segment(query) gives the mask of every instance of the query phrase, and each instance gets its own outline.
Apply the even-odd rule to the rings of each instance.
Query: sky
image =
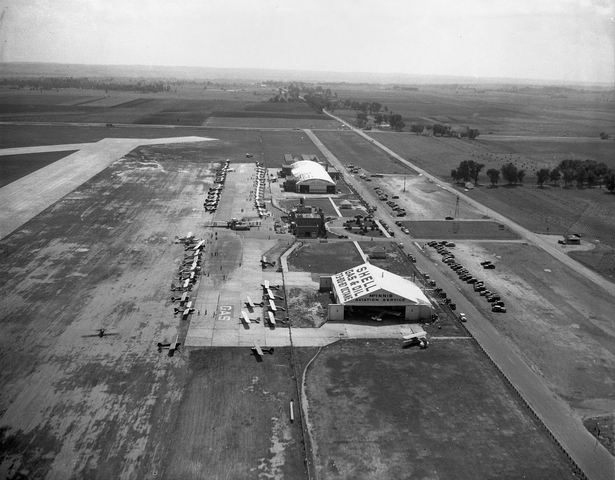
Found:
[[[232,68],[262,68],[319,71],[397,73],[559,81],[615,83],[615,0],[268,0],[0,0],[0,9],[4,14],[0,28],[0,62],[44,62],[84,64],[188,66]]]

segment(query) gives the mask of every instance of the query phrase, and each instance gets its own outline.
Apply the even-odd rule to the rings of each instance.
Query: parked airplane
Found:
[[[275,326],[276,324],[276,320],[273,312],[271,311],[268,312],[268,315],[269,321],[271,325]]]
[[[269,300],[269,306],[271,310],[275,312],[275,311],[280,310],[286,311],[284,307],[276,305],[273,300]]]
[[[368,310],[377,312],[377,315],[371,317],[371,319],[378,322],[382,321],[382,317],[385,315],[389,315],[396,316],[398,317],[402,315],[402,313],[397,311],[383,308],[368,308]]]
[[[179,351],[179,348],[181,344],[178,340],[178,335],[177,335],[174,341],[170,343],[158,343],[157,345],[159,352],[163,349],[169,349],[168,356],[171,357],[174,355],[175,351]]]
[[[179,243],[181,242],[188,243],[192,243],[194,240],[194,236],[193,232],[189,231],[185,237],[181,237],[177,236],[175,238],[175,243]]]
[[[426,349],[428,345],[426,334],[422,327],[418,326],[412,326],[411,324],[410,328],[412,333],[408,335],[403,336],[404,343],[402,347],[407,347],[415,344],[419,345],[421,349]]]
[[[204,246],[205,242],[204,240],[200,240],[196,245],[191,246],[187,246],[185,249],[185,251],[190,250],[194,250],[196,251],[200,249]]]
[[[252,308],[250,309],[254,309],[256,305],[257,305],[263,308],[264,304],[263,302],[258,303],[254,303],[250,297],[251,296],[246,296],[247,300],[244,303],[247,305],[245,306]]]
[[[270,281],[266,280],[260,285],[262,286],[264,290],[273,289],[277,290],[281,287],[278,285],[270,285]]]
[[[259,323],[260,321],[260,317],[250,319],[249,316],[247,312],[243,311],[241,313],[241,319],[247,324],[251,324],[252,322]]]
[[[179,301],[180,303],[180,305],[184,303],[189,300],[188,293],[186,292],[184,292],[181,297],[171,297],[171,301],[174,303],[175,301]]]
[[[253,352],[255,352],[259,357],[263,357],[264,353],[265,352],[271,354],[275,353],[274,352],[274,348],[272,347],[262,347],[256,342],[254,342],[254,346],[251,348]]]
[[[266,294],[268,298],[268,299],[273,300],[275,299],[275,297],[269,288],[267,289],[266,290]]]
[[[104,328],[100,328],[95,331],[98,333],[89,334],[87,335],[83,335],[83,337],[98,337],[102,338],[106,336],[115,335],[119,335],[118,333],[114,332],[109,332]]]

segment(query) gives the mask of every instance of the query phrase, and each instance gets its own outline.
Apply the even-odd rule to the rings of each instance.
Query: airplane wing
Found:
[[[269,281],[267,280],[265,280],[263,285],[266,290],[269,290],[270,286]]]
[[[268,314],[269,320],[271,324],[276,325],[276,321],[273,312],[269,311]]]
[[[415,339],[422,338],[426,337],[426,333],[423,328],[417,325],[416,326],[410,325],[409,327],[411,331],[411,333],[403,336],[404,341],[405,340],[410,340]]]
[[[250,318],[249,320],[248,314],[244,311],[242,311],[242,317],[244,321],[246,324],[250,324],[251,322]]]
[[[261,348],[258,343],[254,342],[254,347],[253,347],[256,352],[259,356],[263,356],[263,352]]]
[[[267,294],[270,300],[274,300],[275,298],[273,294],[269,288],[266,289],[267,293]]]
[[[184,281],[183,288],[188,288],[189,284],[190,284],[190,280],[188,279],[187,279]]]
[[[273,300],[272,301],[270,298],[269,303],[271,310],[276,311],[277,311],[277,308]]]
[[[249,297],[251,296],[247,296],[247,301],[245,303],[252,308],[254,308],[254,304],[251,298]]]
[[[184,292],[182,295],[182,296],[180,300],[181,303],[185,302],[188,299],[187,292]]]

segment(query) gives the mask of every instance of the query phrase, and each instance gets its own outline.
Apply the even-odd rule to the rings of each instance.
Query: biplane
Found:
[[[170,343],[158,343],[157,345],[159,352],[163,349],[168,349],[169,351],[167,356],[172,357],[176,351],[179,351],[179,348],[181,344],[178,340],[178,335],[176,335],[176,337],[174,341]]]

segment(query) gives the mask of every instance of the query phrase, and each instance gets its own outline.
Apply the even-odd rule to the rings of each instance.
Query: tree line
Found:
[[[560,179],[564,181],[564,187],[572,186],[575,181],[578,188],[585,186],[592,187],[598,185],[603,185],[610,191],[615,190],[615,168],[609,168],[605,163],[592,160],[564,159],[555,168],[551,169],[545,167],[540,169],[536,174],[536,183],[542,187],[547,181],[551,181],[553,185],[557,185]],[[499,184],[500,176],[509,184],[516,184],[523,183],[526,175],[526,170],[517,167],[513,162],[508,162],[498,169],[492,168],[485,172],[493,186]],[[468,182],[472,180],[477,185],[480,172],[484,169],[485,165],[471,160],[463,160],[457,168],[452,170],[450,174],[455,182]]]
[[[27,88],[38,90],[47,90],[65,88],[70,88],[112,91],[134,91],[146,93],[155,93],[163,91],[170,91],[170,85],[165,86],[163,81],[146,82],[139,80],[135,82],[115,81],[111,78],[98,80],[85,77],[40,77],[38,78],[6,78],[0,79],[0,85],[7,86],[20,89]]]

